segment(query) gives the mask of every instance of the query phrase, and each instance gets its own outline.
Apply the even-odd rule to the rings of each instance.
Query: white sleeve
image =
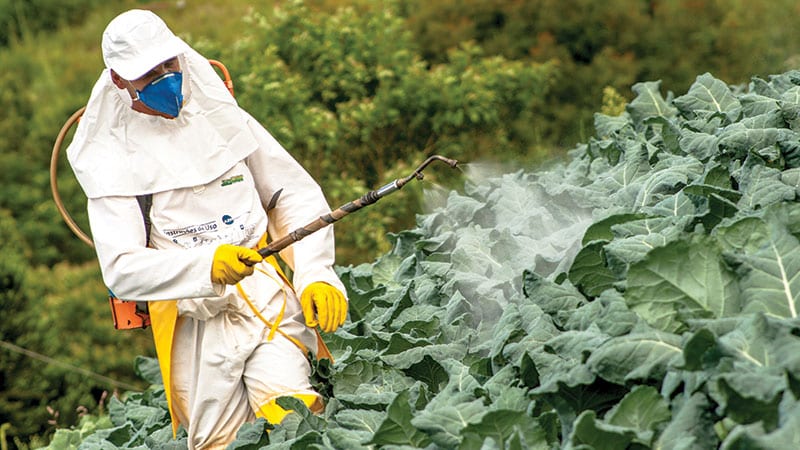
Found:
[[[215,247],[210,246],[187,249],[147,249],[143,217],[136,197],[114,197],[90,198],[87,207],[93,240],[105,284],[118,298],[126,300],[173,300],[185,298],[214,297],[222,294],[224,286],[212,284],[210,276]]]
[[[297,161],[254,119],[248,115],[248,123],[259,144],[258,149],[247,158],[247,164],[252,174],[259,194],[266,209],[275,192],[281,191],[275,207],[268,211],[269,223],[269,233],[272,240],[276,240],[330,212],[330,208],[319,185]],[[333,269],[335,258],[335,248],[333,226],[329,225],[296,242],[279,253],[281,257],[293,271],[293,284],[298,295],[311,283],[320,281],[329,283],[346,295],[346,290]]]

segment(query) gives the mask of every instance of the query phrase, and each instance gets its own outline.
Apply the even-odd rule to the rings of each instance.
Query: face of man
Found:
[[[181,69],[179,60],[176,56],[161,63],[153,68],[144,75],[134,80],[125,80],[111,69],[111,76],[114,83],[118,88],[127,90],[132,101],[131,107],[136,111],[145,114],[163,117],[170,119],[174,117],[159,111],[152,109],[139,100],[138,92],[141,91],[152,82],[165,74],[173,72],[179,72]]]
[[[178,57],[174,57],[165,61],[158,65],[136,80],[131,80],[130,83],[135,90],[141,90],[155,79],[167,73],[180,71],[180,65]]]

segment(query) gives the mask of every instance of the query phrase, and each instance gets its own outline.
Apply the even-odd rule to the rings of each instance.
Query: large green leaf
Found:
[[[684,328],[684,321],[691,318],[714,317],[726,317],[741,312],[739,293],[735,276],[722,261],[720,251],[712,240],[703,235],[695,234],[688,238],[679,240],[650,252],[645,259],[632,265],[628,272],[627,288],[624,295],[630,308],[641,315],[648,323],[657,328],[668,331],[676,331]]]
[[[496,323],[491,333],[493,337],[493,341],[479,343],[472,349],[483,354],[488,354],[491,359],[500,354],[507,343],[518,340],[522,334],[520,331],[522,320],[519,309],[518,304],[511,304],[503,310],[503,313]]]
[[[703,197],[707,198],[713,195],[719,196],[733,202],[736,202],[740,200],[742,196],[741,192],[736,190],[723,188],[718,186],[696,183],[686,187],[682,192],[697,197]]]
[[[573,309],[587,301],[583,295],[573,286],[567,282],[560,284],[554,282],[530,271],[525,271],[523,277],[523,291],[526,297],[541,308],[544,312],[552,314],[560,311]]]
[[[524,413],[532,406],[532,402],[527,395],[527,388],[519,386],[520,380],[518,368],[511,365],[504,365],[488,380],[484,383],[482,388],[486,393],[486,397],[491,400],[490,410],[501,410],[516,411]]]
[[[646,148],[632,141],[625,151],[622,160],[611,168],[598,174],[590,189],[595,190],[600,197],[605,197],[604,203],[611,197],[613,204],[630,205],[634,204],[641,188],[641,181],[649,176],[651,168],[649,161],[649,155]]]
[[[746,424],[757,422],[761,422],[766,430],[771,431],[777,427],[779,418],[779,408],[785,387],[783,377],[778,375],[770,376],[764,373],[747,373],[745,374],[726,374],[715,380],[710,391],[712,397],[721,407],[725,415],[738,423]],[[752,387],[756,387],[755,392],[751,391]]]
[[[719,137],[714,135],[702,132],[697,132],[690,130],[683,130],[679,140],[679,144],[682,150],[700,160],[705,161],[717,155]]]
[[[344,409],[335,413],[329,421],[329,427],[326,434],[337,447],[342,448],[356,447],[365,445],[379,429],[382,423],[387,416],[388,412],[362,409]]]
[[[722,362],[714,371],[706,369],[707,376],[709,380],[708,391],[711,396],[720,406],[727,416],[739,423],[750,423],[761,421],[765,429],[771,431],[777,426],[779,419],[779,405],[788,386],[784,370],[784,360],[787,366],[791,365],[781,349],[795,347],[800,343],[800,338],[792,334],[792,327],[782,321],[759,314],[739,317],[737,326],[718,338],[716,342],[706,346],[709,351],[719,355],[715,359]],[[707,363],[713,360],[707,359]]]
[[[713,231],[712,236],[716,237],[718,242],[727,253],[754,253],[767,242],[769,232],[768,227],[762,218],[750,216],[722,223]]]
[[[52,436],[48,446],[43,449],[45,450],[76,450],[83,440],[80,431],[63,428],[55,431],[54,435]]]
[[[761,423],[745,426],[738,426],[728,435],[720,448],[726,450],[763,450],[800,448],[800,405],[796,402],[783,414],[781,426],[770,432],[765,432]]]
[[[459,361],[451,359],[439,361],[448,373],[448,381],[439,394],[434,397],[427,403],[422,411],[417,412],[411,420],[412,425],[426,433],[434,443],[449,447],[457,445],[460,440],[460,430],[469,423],[479,421],[481,417],[488,412],[484,406],[481,399],[476,398],[475,394],[480,385],[470,373],[470,368]]]
[[[779,135],[790,136],[793,134],[790,130],[785,130],[785,122],[780,112],[777,110],[767,111],[761,114],[745,117],[742,118],[737,124],[737,126],[742,126],[749,129],[757,130],[762,129],[766,131],[771,130],[777,130]]]
[[[561,435],[566,438],[571,435],[576,419],[581,412],[589,410],[596,411],[605,411],[612,407],[620,401],[628,391],[625,387],[606,382],[601,379],[595,379],[581,366],[573,366],[577,369],[573,373],[582,369],[587,376],[586,380],[579,377],[572,377],[571,381],[565,378],[535,389],[531,392],[537,397],[544,400],[554,408],[561,424]]]
[[[459,450],[478,450],[485,449],[484,443],[489,439],[498,444],[498,448],[505,448],[506,443],[510,442],[511,438],[519,433],[523,433],[526,438],[526,448],[546,450],[551,448],[547,441],[544,429],[526,413],[518,411],[496,410],[485,415],[480,422],[468,424],[462,431],[463,439],[459,446]]]
[[[795,189],[795,195],[800,194],[800,168],[790,168],[792,169],[787,169],[781,172],[780,179],[783,183]]]
[[[800,129],[800,102],[800,87],[794,85],[792,88],[787,90],[780,95],[781,104],[781,111],[784,118],[792,129],[796,130]]]
[[[237,431],[236,438],[227,448],[229,450],[247,450],[260,448],[270,443],[269,435],[266,431],[269,426],[267,421],[263,418],[259,418],[252,423],[245,424]]]
[[[642,214],[635,214],[627,213],[625,214],[613,214],[595,222],[587,228],[582,239],[582,244],[584,245],[597,240],[610,241],[614,236],[611,228],[615,225],[639,219],[643,219],[647,217]]]
[[[461,396],[450,397],[448,401],[433,402],[411,419],[412,425],[420,429],[430,436],[432,441],[439,446],[450,448],[457,446],[462,440],[462,430],[472,423],[479,423],[488,412],[480,399],[466,400]]]
[[[744,311],[749,312],[759,311],[779,317],[796,318],[800,307],[800,243],[794,235],[790,234],[780,217],[782,211],[776,211],[765,216],[768,234],[763,244],[755,251],[742,254],[734,254],[733,258],[738,262],[737,272],[741,278],[740,282],[744,304]]]
[[[511,235],[509,231],[483,228],[478,226],[466,226],[457,232],[458,242],[451,256],[452,272],[459,273],[466,283],[472,280],[482,280],[482,277],[494,279],[496,282],[512,280],[515,276],[512,270],[515,264],[522,263],[521,267],[532,267],[535,263],[535,255],[529,255],[521,261],[510,261],[506,256],[510,254],[522,254],[522,248],[520,242]]]
[[[687,195],[685,188],[675,194],[668,196],[656,204],[651,207],[643,208],[641,210],[651,216],[670,217],[675,215],[676,218],[680,216],[685,217],[687,216],[692,217],[703,214],[706,210],[694,202],[690,195]]]
[[[160,369],[157,358],[138,356],[134,361],[134,367],[137,375],[146,381],[151,384],[163,384]]]
[[[739,181],[741,190],[743,194],[737,205],[741,210],[753,210],[762,207],[771,205],[786,200],[794,200],[796,195],[796,189],[781,181],[781,172],[777,169],[766,167],[756,163],[744,165]]]
[[[612,337],[626,335],[642,320],[637,314],[629,310],[621,294],[615,290],[606,290],[595,300],[572,311],[566,311],[562,313],[569,318],[564,322],[564,327],[569,330],[585,330],[592,326],[596,326],[602,332]]]
[[[520,326],[517,331],[521,336],[516,341],[507,343],[503,348],[503,356],[517,365],[520,365],[523,358],[527,355],[538,352],[548,340],[558,335],[559,331],[555,325],[551,316],[542,313],[542,309],[535,305],[521,305],[519,308],[520,315],[519,320]]]
[[[683,345],[683,364],[681,368],[692,371],[699,371],[709,366],[716,366],[722,356],[719,347],[716,335],[708,329],[703,327],[688,336]]]
[[[434,361],[442,361],[451,358],[459,360],[463,358],[467,354],[468,348],[467,346],[469,338],[456,342],[449,342],[441,344],[428,344],[423,341],[418,341],[415,343],[410,342],[397,335],[393,335],[393,342],[398,342],[399,347],[392,350],[398,353],[391,354],[386,352],[380,358],[389,366],[401,369],[407,369],[412,366],[419,363],[426,357],[432,357]]]
[[[656,430],[659,425],[672,419],[668,402],[658,392],[654,387],[645,385],[637,385],[625,397],[606,414],[605,419],[610,425],[632,429],[636,431],[637,439],[646,445],[650,445]]]
[[[739,209],[734,202],[723,196],[716,193],[711,193],[706,199],[706,206],[707,210],[700,222],[708,229],[712,229],[724,220],[735,216],[739,211]]]
[[[741,112],[741,104],[725,83],[710,74],[706,73],[697,77],[694,83],[685,95],[675,98],[674,103],[684,116],[691,118],[702,116],[706,117],[719,114],[724,114],[728,121],[735,121]]]
[[[410,424],[415,412],[410,405],[408,391],[402,391],[395,398],[387,410],[386,417],[380,425],[378,429],[374,430],[374,434],[368,443],[376,445],[409,445],[417,447],[423,447],[430,443],[430,439],[418,429]]]
[[[717,448],[720,441],[712,430],[717,419],[706,396],[702,393],[696,393],[673,406],[673,419],[665,428],[652,447],[661,450],[705,450]]]
[[[441,386],[448,381],[449,376],[444,368],[437,361],[429,355],[425,355],[420,361],[403,370],[404,373],[410,377],[423,383],[430,392],[437,393],[441,390]]]
[[[610,116],[605,114],[597,113],[594,114],[594,124],[598,137],[607,137],[613,134],[628,131],[631,127],[631,118],[627,111],[618,116]],[[642,105],[642,111],[648,108]]]
[[[693,221],[694,216],[682,216],[658,217],[638,220],[616,225],[612,228],[616,238],[603,247],[608,261],[608,265],[617,278],[623,279],[630,265],[643,260],[652,250],[665,246],[681,237],[686,227]]]
[[[754,92],[742,95],[739,99],[741,103],[743,113],[745,117],[753,117],[772,112],[780,111],[780,103],[774,98],[766,96]]]
[[[285,417],[293,417],[299,420],[296,426],[297,433],[301,434],[308,431],[320,431],[324,429],[327,424],[326,419],[311,412],[302,400],[290,395],[278,397],[275,402],[282,408],[293,413]]]
[[[671,155],[667,155],[654,166],[648,176],[641,178],[642,183],[638,187],[633,205],[636,209],[654,205],[674,194],[682,187],[693,182],[702,176],[705,167],[698,159],[688,156],[684,157]]]
[[[139,450],[144,450],[147,448],[143,444],[145,433],[141,433],[141,435],[137,436],[136,429],[131,422],[126,422],[125,424],[105,429],[100,430],[90,435],[81,443],[80,448],[94,449],[101,450],[111,449],[115,450],[121,447]]]
[[[623,385],[631,381],[661,380],[670,368],[679,364],[682,356],[682,350],[679,337],[670,333],[650,330],[646,332],[634,332],[630,334],[609,339],[592,352],[586,363],[596,373],[603,378],[611,382]]]
[[[647,82],[637,83],[633,85],[632,90],[637,96],[630,104],[626,106],[626,110],[635,124],[640,124],[643,120],[654,117],[660,117],[669,118],[674,116],[677,112],[674,106],[664,99],[660,92],[660,80],[653,82]]]
[[[738,372],[746,369],[775,367],[780,361],[775,354],[775,341],[786,333],[785,328],[774,323],[762,314],[741,316],[736,327],[718,338],[719,348],[742,364],[734,364]]]
[[[377,288],[372,288],[372,276],[373,272],[371,267],[364,264],[348,270],[339,271],[340,277],[347,289],[348,295],[348,312],[350,321],[355,322],[362,320],[366,315],[374,306],[372,300],[379,295],[385,293],[386,289],[384,285]]]
[[[669,119],[662,117],[655,117],[644,120],[647,127],[644,132],[648,139],[649,154],[654,155],[663,151],[670,154],[677,155],[683,154],[679,144],[681,132],[678,122],[674,119]]]
[[[595,297],[607,289],[611,288],[618,278],[607,265],[604,255],[604,247],[608,241],[593,241],[586,245],[578,252],[568,273],[569,280],[576,286],[586,295],[590,297]]]
[[[577,448],[591,448],[597,450],[614,450],[627,448],[636,436],[635,432],[627,427],[622,427],[613,425],[597,420],[595,411],[589,410],[582,412],[576,420],[570,437],[568,449]]]
[[[383,367],[378,360],[378,354],[362,356],[347,360],[347,365],[335,373],[332,382],[335,397],[349,405],[367,408],[384,407],[392,401],[397,392],[411,388],[415,383],[414,379],[407,376],[397,369]]]

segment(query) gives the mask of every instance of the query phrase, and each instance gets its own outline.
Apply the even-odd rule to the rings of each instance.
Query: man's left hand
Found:
[[[306,287],[302,293],[300,299],[301,306],[305,317],[306,326],[313,327],[319,325],[324,332],[332,332],[345,322],[347,311],[347,301],[344,295],[338,289],[324,282],[315,282]]]

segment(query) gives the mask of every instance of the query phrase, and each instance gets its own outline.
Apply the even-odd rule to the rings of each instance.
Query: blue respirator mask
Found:
[[[182,85],[182,72],[169,72],[160,76],[152,81],[140,90],[136,90],[138,100],[151,109],[165,114],[173,118],[177,117],[183,104]]]

